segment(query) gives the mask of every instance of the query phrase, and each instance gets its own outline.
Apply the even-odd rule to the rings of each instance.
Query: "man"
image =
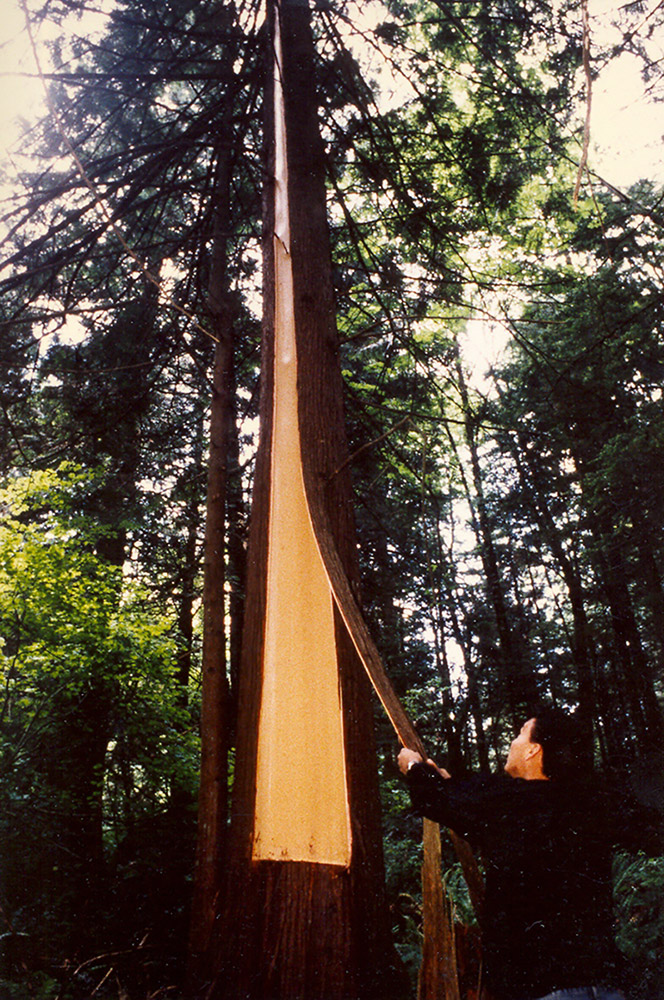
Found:
[[[414,808],[420,814],[449,827],[479,849],[487,873],[483,949],[485,980],[490,995],[498,1000],[619,1000],[621,976],[612,923],[611,853],[615,842],[633,847],[634,833],[640,831],[645,845],[661,851],[660,831],[652,811],[639,806],[625,793],[617,803],[579,763],[579,729],[573,717],[555,709],[544,709],[526,722],[511,745],[504,774],[457,781],[431,761],[424,763],[418,754],[404,748],[399,755],[399,767],[406,777]]]

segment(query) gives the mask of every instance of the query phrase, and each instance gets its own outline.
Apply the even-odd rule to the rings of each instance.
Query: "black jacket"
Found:
[[[612,846],[619,842],[632,847],[635,833],[645,834],[652,824],[652,813],[648,811],[645,828],[642,809],[631,799],[618,802],[594,781],[586,784],[516,779],[506,776],[479,777],[465,781],[443,779],[433,768],[420,763],[409,770],[407,779],[415,811],[448,827],[479,848],[486,872],[486,896],[483,952],[486,981],[491,993],[500,1000],[529,1000],[561,988],[620,984],[621,979],[612,923],[612,891],[611,868]],[[662,848],[655,837],[655,851]]]

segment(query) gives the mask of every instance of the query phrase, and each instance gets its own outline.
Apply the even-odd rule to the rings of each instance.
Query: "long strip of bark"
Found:
[[[426,750],[416,730],[404,709],[383,666],[382,659],[370,633],[349,582],[335,544],[321,493],[321,482],[313,474],[305,459],[303,463],[304,481],[314,532],[335,600],[350,636],[375,690],[402,744],[427,759]],[[450,830],[449,834],[462,867],[478,922],[481,923],[483,912],[484,888],[482,879],[471,849],[467,842]],[[303,447],[303,459],[307,451]]]

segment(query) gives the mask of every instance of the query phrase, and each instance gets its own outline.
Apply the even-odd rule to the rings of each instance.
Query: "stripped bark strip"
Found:
[[[424,859],[422,869],[424,941],[422,959],[418,981],[418,1000],[460,1000],[460,995],[453,919],[449,902],[441,877],[441,854],[440,831],[439,825],[425,819],[423,827]]]
[[[334,598],[350,636],[372,684],[402,744],[427,759],[427,755],[423,743],[403,707],[384,668],[380,654],[372,638],[341,562],[329,524],[322,492],[323,484],[313,473],[307,461],[307,446],[303,439],[303,471],[306,494],[314,533]],[[484,892],[483,881],[469,844],[453,832],[448,832],[461,865],[478,922],[482,923]]]
[[[592,80],[590,62],[590,32],[588,6],[587,0],[582,0],[583,48],[583,62],[586,84],[586,111],[584,127],[583,145],[581,158],[578,170],[573,199],[574,207],[578,206],[578,199],[583,173],[587,166],[590,137],[591,111],[592,105]]]

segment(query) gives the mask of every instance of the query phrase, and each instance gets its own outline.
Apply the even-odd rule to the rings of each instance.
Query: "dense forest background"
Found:
[[[261,289],[262,99],[268,67],[261,4],[252,0],[50,0],[25,10],[31,74],[42,78],[50,102],[43,115],[24,120],[1,174],[0,367],[0,671],[0,930],[3,997],[178,997],[186,956],[195,849],[200,737],[205,522],[216,510],[223,552],[216,621],[221,637],[225,731],[217,740],[232,795],[236,707],[250,496],[258,430]],[[578,711],[599,767],[632,776],[643,796],[657,797],[664,750],[664,417],[663,189],[648,176],[623,191],[584,164],[584,119],[592,80],[625,53],[639,62],[652,99],[662,98],[662,5],[630,2],[599,23],[573,0],[420,0],[359,4],[330,0],[312,4],[338,315],[365,611],[391,677],[433,755],[452,772],[499,768],[515,727],[542,697]],[[376,709],[389,904],[397,949],[414,976],[420,947],[419,832],[394,768],[395,736]],[[664,860],[622,854],[616,861],[617,932],[645,996],[657,993],[664,950]],[[471,919],[460,873],[449,852],[446,878],[459,924]],[[507,344],[486,373],[472,360],[479,335]],[[221,429],[222,454],[209,449],[210,423]],[[214,377],[221,346],[228,360],[221,383]]]

